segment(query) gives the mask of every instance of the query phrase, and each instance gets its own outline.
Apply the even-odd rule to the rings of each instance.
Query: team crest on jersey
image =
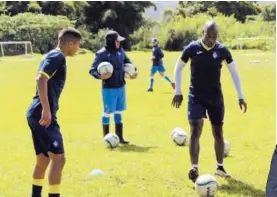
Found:
[[[118,53],[119,57],[121,54],[119,51]]]
[[[58,145],[59,145],[57,141],[54,141],[53,144],[54,147],[58,147]]]
[[[213,57],[215,60],[218,56],[216,52],[213,53]]]

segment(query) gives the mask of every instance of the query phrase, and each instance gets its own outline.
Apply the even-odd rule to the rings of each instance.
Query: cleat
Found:
[[[215,175],[219,176],[223,178],[231,178],[231,177],[225,170],[222,166],[221,166],[217,168]]]
[[[191,180],[194,184],[199,175],[198,170],[198,168],[191,168],[188,175],[190,180]]]

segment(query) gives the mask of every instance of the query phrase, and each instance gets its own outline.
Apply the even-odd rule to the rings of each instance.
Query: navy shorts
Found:
[[[266,197],[276,197],[277,195],[277,144],[273,154],[271,162],[270,171],[269,171],[267,183],[266,188]]]
[[[219,126],[223,125],[224,118],[224,114],[225,110],[223,98],[218,98],[217,101],[209,102],[204,100],[196,99],[195,97],[189,96],[188,109],[188,119],[190,120],[194,120],[198,119],[207,118],[207,114],[208,114],[210,121],[212,125]]]
[[[27,117],[28,124],[31,130],[32,134],[33,143],[36,155],[43,154],[48,157],[48,152],[50,152],[56,154],[63,154],[64,152],[64,148],[62,134],[61,134],[59,125],[56,119],[52,119],[52,122],[48,128],[44,127],[39,124],[39,121],[40,117],[28,116]]]

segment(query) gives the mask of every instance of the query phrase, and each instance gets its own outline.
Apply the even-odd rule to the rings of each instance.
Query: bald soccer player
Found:
[[[191,76],[188,97],[188,117],[191,131],[190,146],[190,156],[192,168],[189,171],[189,179],[195,182],[199,175],[198,168],[199,151],[200,149],[199,141],[202,131],[204,120],[207,116],[206,113],[207,113],[212,126],[212,132],[215,140],[214,145],[217,163],[216,174],[226,178],[231,176],[226,171],[223,166],[224,152],[223,124],[224,116],[224,102],[220,79],[221,74],[222,62],[225,62],[234,82],[238,96],[238,101],[240,108],[246,112],[247,106],[242,91],[240,80],[236,66],[231,54],[227,47],[217,41],[218,37],[218,26],[214,21],[210,21],[205,24],[203,32],[203,37],[199,40],[191,42],[189,45],[185,46],[181,56],[176,63],[174,71],[176,87],[174,97],[171,104],[178,109],[182,103],[183,97],[181,90],[181,84],[182,70],[190,59],[191,71]]]

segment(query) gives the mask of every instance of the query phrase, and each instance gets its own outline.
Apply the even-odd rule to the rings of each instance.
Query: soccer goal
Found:
[[[31,41],[8,41],[4,42],[0,42],[0,58],[14,57],[31,58],[33,57],[33,50]]]

